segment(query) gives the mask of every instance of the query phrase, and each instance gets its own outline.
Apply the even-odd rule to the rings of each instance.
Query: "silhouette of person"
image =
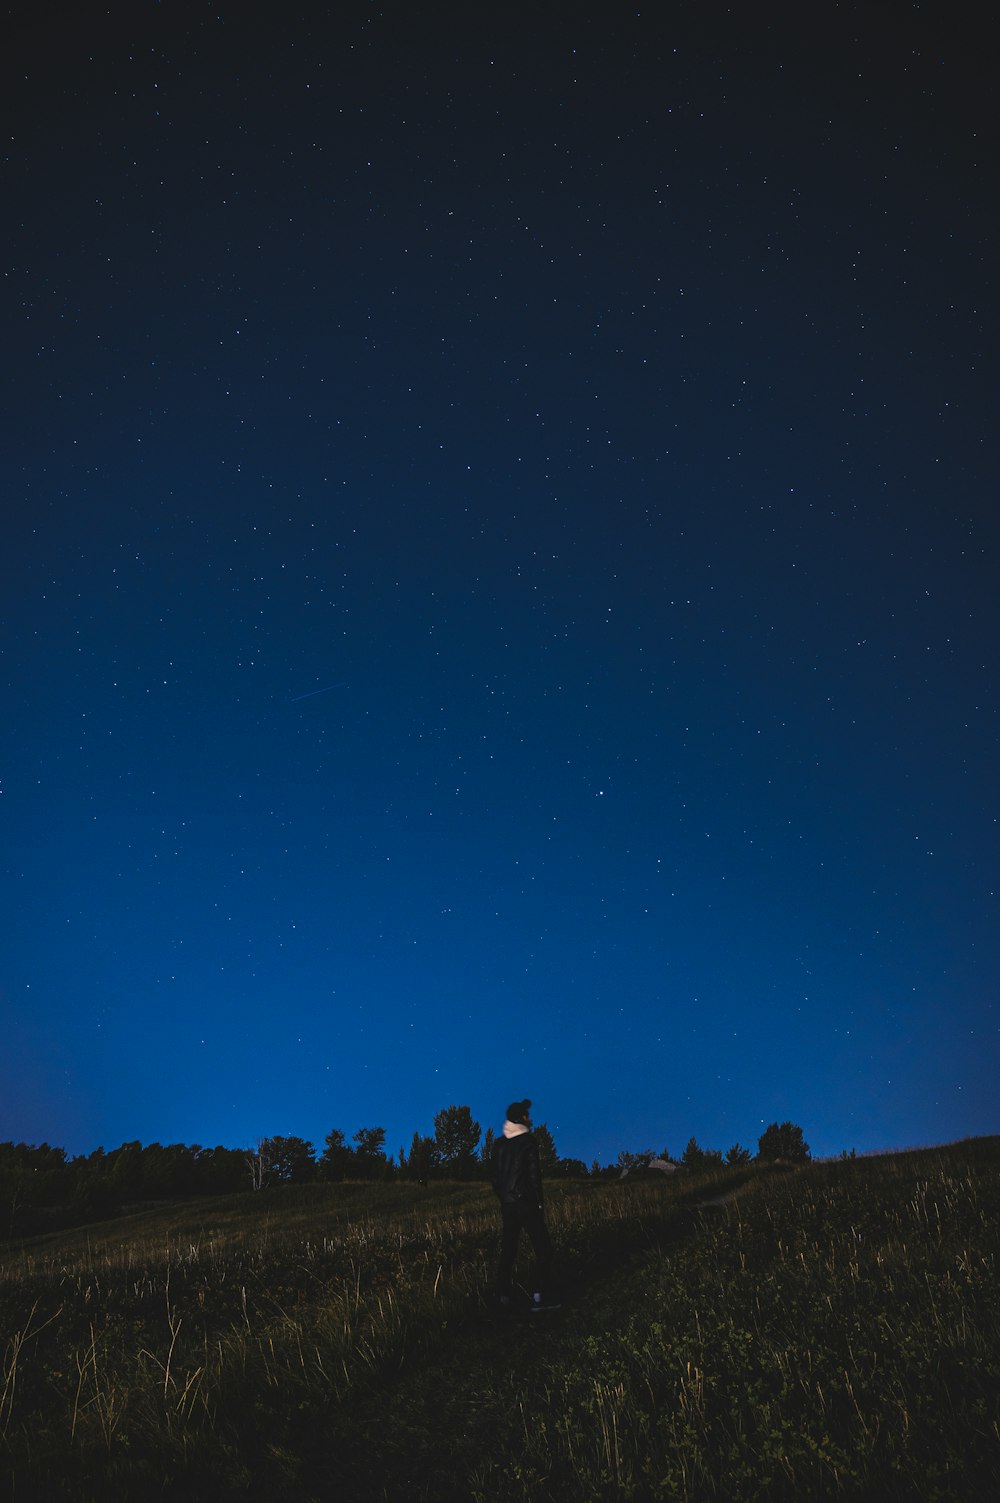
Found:
[[[531,1100],[524,1100],[508,1105],[502,1136],[495,1143],[493,1158],[493,1188],[499,1199],[502,1219],[502,1242],[496,1280],[496,1296],[502,1308],[511,1304],[513,1270],[520,1233],[526,1232],[531,1242],[535,1257],[535,1277],[531,1308],[535,1312],[557,1307],[551,1298],[550,1279],[552,1249],[544,1214],[541,1173],[537,1143],[531,1128],[530,1114]]]

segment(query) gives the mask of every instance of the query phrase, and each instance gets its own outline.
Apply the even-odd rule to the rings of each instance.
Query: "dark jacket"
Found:
[[[540,1165],[537,1144],[531,1131],[512,1138],[501,1137],[495,1144],[493,1156],[493,1187],[502,1203],[524,1203],[541,1207],[543,1197]]]

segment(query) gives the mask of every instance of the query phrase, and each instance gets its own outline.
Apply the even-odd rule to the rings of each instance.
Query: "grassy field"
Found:
[[[0,1250],[0,1498],[111,1503],[121,1500],[480,1500],[703,1500],[912,1499],[972,1503],[1000,1498],[1000,1138],[872,1159],[726,1172],[700,1179],[553,1185],[547,1207],[567,1299],[559,1315],[501,1319],[489,1299],[499,1220],[488,1188],[478,1185],[317,1186],[185,1204]]]

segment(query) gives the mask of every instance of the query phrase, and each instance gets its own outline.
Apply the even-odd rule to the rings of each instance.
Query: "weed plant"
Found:
[[[943,1149],[820,1165],[747,1169],[666,1181],[553,1185],[547,1209],[567,1298],[561,1315],[502,1320],[490,1299],[499,1217],[484,1185],[309,1187],[172,1208],[7,1249],[0,1263],[0,1497],[23,1500],[293,1500],[658,1500],[905,1499],[970,1503],[1000,1498],[1000,1306],[997,1299],[997,1234],[1000,1227],[1000,1139],[981,1139]]]

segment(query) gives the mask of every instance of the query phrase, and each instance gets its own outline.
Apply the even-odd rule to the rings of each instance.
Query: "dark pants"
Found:
[[[542,1210],[533,1204],[518,1201],[501,1203],[502,1225],[502,1243],[495,1290],[500,1297],[511,1293],[512,1274],[519,1237],[523,1229],[531,1240],[535,1256],[535,1279],[534,1290],[543,1294],[547,1292],[552,1256],[552,1249]]]

